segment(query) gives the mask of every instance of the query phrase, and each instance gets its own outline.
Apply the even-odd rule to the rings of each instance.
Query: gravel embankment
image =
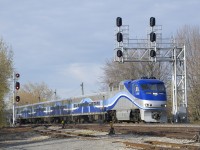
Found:
[[[169,149],[185,149],[196,150],[200,149],[200,143],[194,142],[194,140],[183,139],[179,139],[164,137],[153,136],[136,134],[130,133],[131,134],[126,134],[118,132],[114,135],[108,135],[108,132],[102,131],[98,131],[86,129],[79,129],[70,127],[65,129],[61,129],[61,127],[57,126],[53,126],[47,127],[42,126],[34,128],[15,128],[0,130],[0,150],[35,150],[35,149],[42,150],[105,150],[103,149],[110,150],[122,150],[145,149],[154,149],[158,150],[164,149],[162,150]]]

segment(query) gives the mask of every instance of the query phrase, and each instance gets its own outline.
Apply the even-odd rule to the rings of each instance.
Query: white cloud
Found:
[[[48,80],[52,81],[50,85],[50,86],[54,85],[54,88],[57,89],[58,93],[62,98],[66,98],[76,96],[81,95],[81,89],[80,85],[83,81],[84,84],[84,88],[85,94],[90,94],[94,92],[99,92],[100,86],[101,86],[99,83],[99,79],[102,75],[102,69],[101,64],[89,63],[74,63],[70,64],[61,66],[56,66],[56,73],[49,75]],[[56,77],[53,76],[56,75]]]
[[[97,64],[87,63],[72,63],[74,64],[70,64],[63,70],[64,75],[70,77],[74,79],[74,81],[85,82],[89,84],[95,84],[98,80],[99,77],[103,75],[102,74],[101,65]]]

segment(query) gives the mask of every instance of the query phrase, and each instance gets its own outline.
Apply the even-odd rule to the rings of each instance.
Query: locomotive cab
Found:
[[[166,90],[163,82],[159,80],[153,79],[142,79],[138,80],[134,80],[132,81],[130,80],[125,82],[124,84],[126,88],[129,92],[130,93],[136,98],[142,100],[150,100],[155,101],[157,100],[162,101],[166,101]]]
[[[142,100],[150,100],[155,101],[153,100],[157,101],[156,100],[162,101],[166,101],[167,97],[166,99],[166,92],[164,84],[162,81],[149,79],[146,79],[144,80],[135,81],[137,82],[133,83],[132,88],[132,92],[133,96]]]

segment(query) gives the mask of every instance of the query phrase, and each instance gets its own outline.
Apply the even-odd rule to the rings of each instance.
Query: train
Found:
[[[96,94],[81,96],[60,100],[55,100],[42,102],[20,106],[15,106],[16,112],[16,120],[21,123],[58,123],[62,121],[79,123],[92,122],[107,122],[111,121],[116,122],[134,122],[132,123],[147,122],[162,123],[167,122],[167,97],[165,85],[163,81],[153,78],[143,78],[135,80],[124,80],[117,84],[110,84],[108,92],[103,92]]]

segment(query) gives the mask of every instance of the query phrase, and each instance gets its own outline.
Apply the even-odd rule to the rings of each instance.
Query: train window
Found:
[[[143,90],[149,90],[149,86],[146,84],[141,84],[142,91]]]
[[[143,90],[147,90],[160,91],[165,91],[165,89],[164,84],[141,84],[142,91]]]
[[[124,85],[120,85],[120,90],[124,90]]]
[[[155,91],[156,89],[157,91],[157,84],[150,84],[150,89]]]
[[[110,93],[112,91],[112,87],[109,87]]]
[[[134,94],[139,95],[139,89],[138,85],[134,85],[133,88],[133,90]]]
[[[115,91],[116,91],[120,88],[118,86],[114,86],[113,89]]]
[[[165,91],[165,87],[164,84],[158,84],[157,87],[158,91]]]

